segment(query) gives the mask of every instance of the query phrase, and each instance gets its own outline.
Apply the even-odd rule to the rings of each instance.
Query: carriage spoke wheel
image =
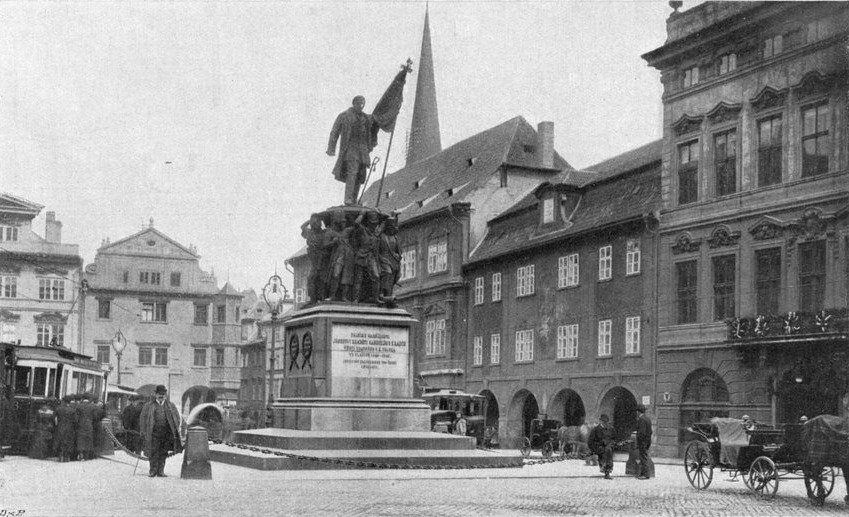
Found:
[[[542,456],[545,458],[549,458],[553,455],[554,446],[552,441],[548,441],[543,444],[542,451]]]
[[[822,506],[825,500],[834,488],[835,474],[833,467],[822,467],[814,466],[805,472],[805,480],[806,490],[808,497],[815,506]]]
[[[530,456],[531,448],[531,443],[529,438],[525,437],[522,440],[522,441],[519,449],[522,455],[522,456],[526,458]]]
[[[749,473],[748,487],[760,497],[769,498],[774,497],[777,491],[779,482],[778,472],[772,459],[762,456],[755,459],[750,468]]]
[[[690,483],[695,489],[702,490],[708,488],[711,483],[713,475],[713,465],[709,450],[705,443],[697,441],[691,441],[686,448],[684,458],[684,462],[685,472]]]

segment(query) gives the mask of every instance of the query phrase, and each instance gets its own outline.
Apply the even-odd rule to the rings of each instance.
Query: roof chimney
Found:
[[[61,243],[61,237],[62,223],[55,218],[55,212],[53,211],[46,212],[45,235],[46,241],[54,243]]]
[[[540,158],[540,166],[543,168],[554,168],[554,123],[550,121],[543,121],[538,124],[537,147]]]

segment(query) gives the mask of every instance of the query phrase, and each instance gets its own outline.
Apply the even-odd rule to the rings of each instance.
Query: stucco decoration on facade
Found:
[[[799,99],[806,99],[810,97],[827,94],[833,87],[841,83],[844,83],[849,75],[845,72],[824,75],[818,71],[811,71],[804,75],[800,81],[791,88]]]
[[[33,316],[33,320],[37,323],[45,323],[49,322],[56,323],[67,323],[68,319],[68,316],[55,311],[53,312],[48,312],[37,314]]]
[[[731,231],[726,225],[720,225],[714,229],[710,237],[707,241],[711,249],[715,249],[721,247],[733,246],[737,245],[741,235],[741,231]]]
[[[5,309],[0,309],[0,321],[15,322],[20,321],[20,315],[12,312]]]
[[[700,248],[702,241],[701,239],[693,239],[688,231],[679,235],[671,249],[673,254],[677,255],[685,253],[697,252]]]
[[[787,89],[777,90],[768,86],[764,86],[750,101],[753,107],[756,111],[760,111],[785,105],[787,94]]]
[[[752,236],[754,240],[768,240],[777,238],[783,235],[784,228],[782,222],[774,217],[766,216],[758,220],[756,224],[749,228],[749,232]]]
[[[672,125],[675,134],[679,136],[700,131],[704,116],[695,116],[684,114]]]
[[[833,217],[823,216],[822,209],[815,207],[808,207],[803,212],[799,219],[790,222],[789,227],[793,232],[796,237],[805,240],[814,240],[819,238],[825,233],[827,228]]]
[[[740,112],[742,108],[742,104],[732,104],[721,101],[711,111],[707,113],[708,120],[713,124],[718,124],[729,121],[736,120],[739,116]]]

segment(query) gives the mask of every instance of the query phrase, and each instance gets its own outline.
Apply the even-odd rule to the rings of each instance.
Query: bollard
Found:
[[[186,479],[212,479],[211,466],[209,459],[208,435],[206,429],[201,426],[192,426],[188,428],[181,472],[181,478]]]
[[[111,430],[112,426],[110,418],[103,418],[100,422],[101,428],[97,434],[100,438],[99,442],[96,446],[98,455],[114,455],[114,445],[108,432],[107,429]]]

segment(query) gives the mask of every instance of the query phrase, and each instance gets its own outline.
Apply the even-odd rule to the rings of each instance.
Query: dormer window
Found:
[[[783,35],[779,34],[766,39],[764,43],[763,52],[763,58],[769,58],[782,53],[783,51]]]
[[[526,153],[531,154],[535,152],[535,146],[533,145],[529,145],[525,144],[527,145],[523,145],[523,151]]]
[[[548,197],[543,199],[542,206],[542,220],[543,224],[551,223],[554,222],[554,197]]]
[[[413,188],[414,190],[420,188],[423,183],[425,182],[426,178],[426,177],[418,180],[414,183]]]
[[[394,190],[392,190],[384,193],[384,198],[387,199],[391,197],[394,193]]]

